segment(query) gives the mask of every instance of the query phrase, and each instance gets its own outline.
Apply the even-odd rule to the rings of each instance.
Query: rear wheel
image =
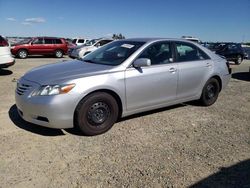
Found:
[[[22,49],[20,50],[19,50],[17,54],[19,58],[23,59],[27,58],[28,54],[27,50]]]
[[[101,134],[109,130],[113,125],[116,121],[118,117],[118,110],[119,112],[118,106],[116,101],[110,94],[102,92],[99,92],[91,94],[83,99],[78,105],[76,109],[75,115],[75,120],[76,126],[78,126],[83,133],[90,136]]]
[[[62,50],[56,50],[55,52],[55,56],[58,58],[62,58],[63,57],[63,53]]]
[[[241,65],[242,60],[243,60],[241,55],[237,55],[237,59],[235,60],[235,64],[239,65],[240,63]]]
[[[200,102],[205,106],[209,106],[215,103],[218,97],[220,90],[220,86],[218,80],[214,78],[212,78],[208,80],[205,85],[202,91],[202,96],[201,94]]]

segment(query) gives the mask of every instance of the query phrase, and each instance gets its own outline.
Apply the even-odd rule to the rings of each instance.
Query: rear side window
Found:
[[[78,43],[84,43],[86,41],[84,39],[80,39],[79,38]]]
[[[54,39],[54,44],[62,44],[62,41],[59,39]]]
[[[203,60],[210,59],[208,55],[197,47],[191,44],[185,43],[184,43],[178,42],[180,43],[176,43],[177,59],[178,62],[192,61]]]
[[[71,42],[74,44],[76,44],[77,39],[75,39]]]

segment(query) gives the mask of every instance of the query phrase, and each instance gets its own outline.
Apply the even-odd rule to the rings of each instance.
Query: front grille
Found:
[[[27,84],[19,83],[17,85],[16,93],[19,95],[24,95],[25,93],[26,92],[32,88],[32,86]]]

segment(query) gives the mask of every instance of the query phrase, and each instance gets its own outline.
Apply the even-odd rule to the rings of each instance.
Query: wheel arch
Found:
[[[54,51],[55,54],[57,50],[58,51],[61,51],[63,54],[64,56],[65,54],[64,50],[60,48],[56,48]]]
[[[29,50],[26,48],[21,48],[17,50],[17,56],[18,54],[21,50],[25,50],[29,56]]]
[[[111,95],[116,100],[118,107],[119,111],[118,113],[118,117],[119,119],[122,115],[123,110],[123,106],[121,98],[115,91],[108,89],[100,89],[92,91],[86,95],[80,100],[75,108],[74,113],[74,119],[73,117],[74,125],[75,127],[76,123],[75,125],[76,115],[76,110],[78,106],[79,103],[85,98],[90,95],[94,93],[101,92],[107,93]]]
[[[220,88],[219,89],[220,92],[222,89],[222,81],[220,77],[221,76],[215,75],[213,76],[209,79],[214,78],[217,80],[218,80]]]

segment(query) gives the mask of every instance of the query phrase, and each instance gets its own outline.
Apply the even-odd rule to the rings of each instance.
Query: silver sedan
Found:
[[[87,135],[95,135],[103,133],[111,128],[118,118],[179,103],[195,100],[199,100],[202,105],[208,106],[213,104],[217,99],[220,92],[228,83],[231,77],[228,62],[224,59],[198,44],[184,40],[178,39],[150,39],[140,38],[138,39],[130,39],[115,41],[89,54],[82,59],[56,63],[39,67],[28,72],[22,77],[18,81],[15,95],[17,108],[20,115],[24,120],[43,126],[54,128],[71,128],[75,126],[79,127],[82,132]]]

